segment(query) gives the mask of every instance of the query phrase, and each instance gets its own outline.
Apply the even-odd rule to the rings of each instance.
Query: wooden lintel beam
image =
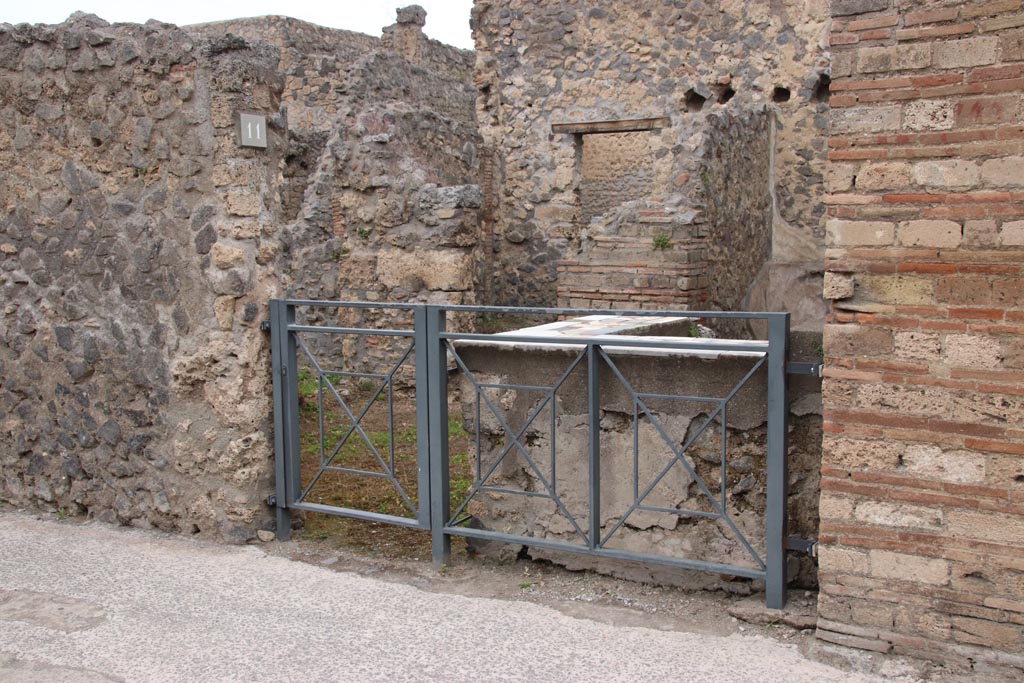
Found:
[[[667,127],[671,120],[667,117],[605,121],[558,123],[552,125],[552,132],[556,134],[588,134],[648,131]]]

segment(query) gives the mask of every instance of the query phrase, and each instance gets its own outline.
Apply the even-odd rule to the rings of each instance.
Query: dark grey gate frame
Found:
[[[290,537],[290,509],[319,512],[431,530],[433,562],[437,568],[450,562],[450,538],[456,535],[516,543],[608,558],[643,562],[765,580],[767,607],[783,608],[786,596],[787,509],[787,438],[788,406],[786,382],[788,361],[789,313],[767,312],[591,310],[564,308],[529,308],[292,300],[270,301],[274,412],[277,534],[282,541]],[[744,351],[762,354],[754,367],[767,367],[767,498],[765,559],[760,558],[732,522],[724,507],[717,513],[697,513],[727,521],[757,561],[761,569],[603,548],[625,519],[601,539],[600,524],[600,362],[606,361],[634,399],[634,408],[647,395],[634,391],[605,352],[602,347],[680,349],[696,351]],[[768,329],[768,341],[735,341],[695,338],[550,337],[501,334],[500,341],[581,347],[574,369],[586,357],[588,380],[590,497],[588,534],[577,527],[587,545],[582,545],[462,527],[467,518],[453,519],[449,505],[449,472],[447,394],[449,352],[461,366],[453,344],[457,341],[489,341],[495,335],[447,332],[447,312],[502,314],[672,316],[696,318],[764,320]],[[415,519],[304,502],[301,488],[297,365],[300,333],[409,337],[415,354],[419,500]],[[296,325],[296,307],[383,309],[400,309],[414,313],[414,330],[402,330]],[[670,442],[674,457],[669,467],[685,460]],[[505,452],[517,447],[523,450],[516,435],[505,426],[514,443]],[[733,396],[753,373],[753,369],[732,392]],[[656,427],[668,444],[668,437],[655,419]],[[714,502],[714,497],[698,478],[705,494]],[[549,490],[551,501],[560,504],[556,494]],[[634,496],[634,510],[644,496]],[[813,365],[794,372],[813,372]],[[322,382],[325,371],[316,366]],[[724,412],[727,398],[720,400]]]

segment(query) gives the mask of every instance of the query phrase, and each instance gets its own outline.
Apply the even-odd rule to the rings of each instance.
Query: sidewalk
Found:
[[[884,679],[843,672],[804,658],[795,648],[760,636],[714,636],[609,625],[570,617],[541,605],[424,592],[412,587],[322,568],[269,555],[257,547],[222,546],[186,538],[114,528],[98,524],[62,524],[19,514],[0,513],[0,680],[6,683],[213,682],[510,681],[735,683],[872,683]]]

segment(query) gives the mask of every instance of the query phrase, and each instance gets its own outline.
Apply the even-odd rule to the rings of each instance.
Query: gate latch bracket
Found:
[[[823,376],[824,364],[815,362],[789,362],[786,369],[788,374],[795,375],[809,375],[821,378]]]
[[[787,539],[786,548],[788,550],[805,554],[811,557],[817,557],[817,549],[818,543],[816,539],[804,539],[792,536]]]

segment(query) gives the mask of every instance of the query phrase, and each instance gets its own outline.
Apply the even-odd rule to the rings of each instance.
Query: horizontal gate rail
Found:
[[[359,519],[431,530],[434,565],[449,563],[451,536],[522,544],[558,551],[764,580],[768,607],[783,607],[786,586],[787,410],[786,379],[788,364],[789,314],[772,312],[644,311],[320,301],[289,299],[271,301],[278,523],[279,538],[290,509],[337,514]],[[325,386],[349,416],[352,426],[327,458],[321,429],[319,477],[326,471],[390,478],[416,517],[406,518],[365,510],[341,509],[304,500],[315,479],[304,492],[299,487],[296,351],[303,352],[318,371],[321,411]],[[767,340],[661,337],[642,335],[569,336],[507,332],[496,334],[448,331],[445,322],[449,313],[567,316],[602,315],[654,318],[760,320],[767,325]],[[730,516],[726,477],[727,423],[730,401],[761,371],[767,375],[767,503],[763,557]],[[410,356],[415,359],[419,487],[416,507],[394,477],[394,438],[390,461],[379,452],[359,424],[370,405],[361,414],[350,409],[329,378],[342,375],[375,379],[391,401],[394,376]],[[754,566],[628,551],[606,545],[621,534],[633,513],[651,513],[719,520],[748,554]],[[724,353],[751,361],[751,366],[723,397],[645,392],[633,386],[617,362],[622,355],[649,354],[654,350],[665,356]],[[618,385],[633,407],[632,500],[604,528],[601,512],[601,382]],[[585,370],[587,430],[587,519],[576,519],[563,500],[559,486],[555,430],[557,394],[575,372]],[[467,507],[480,494],[502,494],[548,499],[569,524],[571,541],[508,533],[466,526],[473,518]],[[462,345],[477,346],[482,342],[521,350],[556,347],[571,352],[568,364],[550,386],[478,379],[459,353]],[[386,373],[323,370],[300,334],[376,336],[411,339],[402,359]],[[475,393],[476,452],[474,479],[463,500],[451,510],[448,441],[448,379],[452,370],[462,375]],[[414,329],[367,328],[296,323],[295,309],[304,307],[397,310],[414,313]],[[707,413],[682,442],[674,439],[650,405],[653,400],[707,403]],[[670,508],[647,500],[677,465],[699,490],[698,499],[711,509]],[[709,487],[685,454],[702,435],[720,429],[720,486]],[[538,393],[522,426],[515,430],[485,390],[510,390]],[[668,449],[667,464],[654,470],[653,480],[640,482],[640,424],[648,424]],[[332,464],[347,439],[359,434],[379,460],[384,472],[351,469]],[[503,461],[517,457],[537,485],[520,489],[490,481]],[[480,436],[483,411],[504,433],[493,462],[483,463]],[[546,408],[550,414],[550,452],[530,450],[523,437]],[[549,467],[536,458],[541,456],[550,458]]]

